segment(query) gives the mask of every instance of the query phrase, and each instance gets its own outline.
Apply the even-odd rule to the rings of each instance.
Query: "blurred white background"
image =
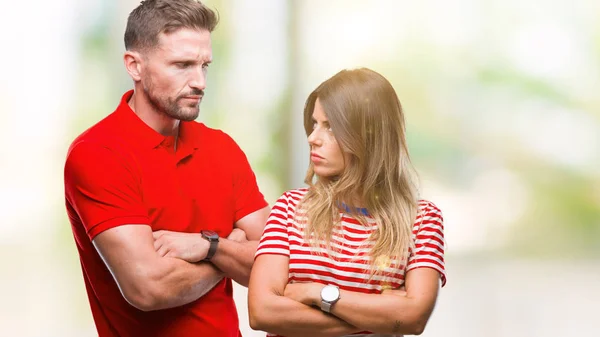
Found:
[[[423,197],[434,201],[444,212],[448,245],[447,258],[448,280],[424,336],[466,337],[473,336],[600,336],[595,314],[600,298],[600,186],[600,0],[494,0],[418,1],[215,0],[205,2],[220,12],[221,22],[213,36],[214,60],[199,120],[230,133],[248,155],[264,194],[271,203],[286,189],[301,186],[309,158],[301,118],[304,99],[318,84],[343,68],[365,66],[381,72],[395,86],[406,113],[412,159],[421,175]],[[0,290],[0,336],[96,336],[86,296],[77,254],[64,207],[62,170],[67,147],[74,137],[112,111],[131,84],[122,66],[123,36],[127,15],[139,2],[128,0],[48,1],[6,2],[0,12],[0,144]],[[235,288],[244,337],[265,335],[248,328],[244,288]]]

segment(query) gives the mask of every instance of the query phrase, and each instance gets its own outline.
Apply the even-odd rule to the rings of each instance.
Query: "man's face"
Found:
[[[145,60],[141,78],[144,93],[154,108],[172,118],[185,121],[192,121],[198,117],[200,104],[206,87],[206,75],[208,66],[212,59],[212,51],[210,33],[206,30],[199,30],[183,28],[167,34],[162,33],[159,37],[159,42],[157,47],[147,52],[143,56]]]

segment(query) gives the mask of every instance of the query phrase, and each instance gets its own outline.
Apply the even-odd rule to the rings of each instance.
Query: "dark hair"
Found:
[[[219,19],[217,13],[199,1],[195,0],[145,0],[131,12],[128,18],[124,39],[126,50],[140,49],[150,49],[154,47],[158,44],[158,38],[161,33],[169,33],[182,28],[189,28],[201,30],[213,31],[218,23]]]

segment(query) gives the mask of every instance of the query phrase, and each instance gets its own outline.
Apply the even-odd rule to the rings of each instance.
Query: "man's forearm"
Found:
[[[254,255],[258,245],[258,241],[252,241],[238,242],[222,238],[221,237],[217,252],[210,261],[228,277],[231,278],[241,285],[247,287],[251,270],[254,260]]]
[[[146,307],[140,309],[148,311],[171,308],[181,306],[193,302],[204,295],[223,279],[223,273],[212,264],[204,262],[195,263],[191,263],[175,258],[163,257],[158,260],[157,265],[152,268],[148,276],[149,282],[149,294],[150,299],[145,303]]]

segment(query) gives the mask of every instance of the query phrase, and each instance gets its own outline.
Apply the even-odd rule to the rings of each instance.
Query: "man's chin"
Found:
[[[183,116],[180,118],[178,119],[181,121],[193,121],[197,119],[198,115],[197,113],[196,115],[192,116]]]
[[[192,121],[196,120],[199,115],[199,113],[195,113],[191,114],[180,114],[178,119],[182,121]]]
[[[171,118],[172,117],[181,121],[192,121],[196,120],[199,115],[199,110],[197,107],[196,109],[192,108],[184,108],[179,111],[175,114],[171,114]]]

